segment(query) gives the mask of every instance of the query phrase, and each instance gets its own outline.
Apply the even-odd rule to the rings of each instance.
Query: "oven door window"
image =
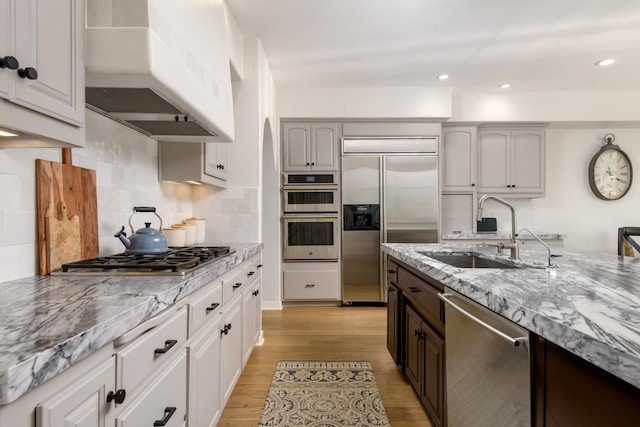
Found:
[[[292,192],[287,192],[287,203],[290,205],[309,205],[330,204],[334,204],[334,191],[296,191]]]
[[[290,222],[287,224],[288,228],[288,246],[334,246],[334,221],[328,221],[326,222]]]

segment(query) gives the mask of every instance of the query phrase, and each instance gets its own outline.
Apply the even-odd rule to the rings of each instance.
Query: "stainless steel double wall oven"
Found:
[[[339,216],[340,198],[336,173],[296,174],[290,173],[284,175],[283,192],[283,213],[284,250],[283,257],[285,261],[337,261],[339,254],[340,222]]]

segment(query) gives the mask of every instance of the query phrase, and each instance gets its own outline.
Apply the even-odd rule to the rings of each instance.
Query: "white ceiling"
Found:
[[[640,0],[226,0],[238,24],[246,37],[261,39],[277,86],[447,86],[497,91],[500,82],[512,83],[511,91],[549,90],[640,90]],[[593,64],[602,58],[616,58],[616,64],[603,68]],[[448,81],[438,81],[437,76],[443,73],[451,75]]]

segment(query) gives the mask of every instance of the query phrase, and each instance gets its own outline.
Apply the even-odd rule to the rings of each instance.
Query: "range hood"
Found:
[[[87,107],[108,116],[158,140],[188,142],[232,142],[234,137],[234,121],[228,45],[222,0],[87,0],[86,55],[85,53]]]

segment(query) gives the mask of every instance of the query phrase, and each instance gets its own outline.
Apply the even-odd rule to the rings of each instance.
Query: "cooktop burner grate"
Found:
[[[169,251],[163,254],[139,255],[123,253],[67,263],[62,265],[62,273],[103,274],[183,274],[216,259],[223,257],[232,253],[229,247],[194,246],[192,247],[169,248]]]

